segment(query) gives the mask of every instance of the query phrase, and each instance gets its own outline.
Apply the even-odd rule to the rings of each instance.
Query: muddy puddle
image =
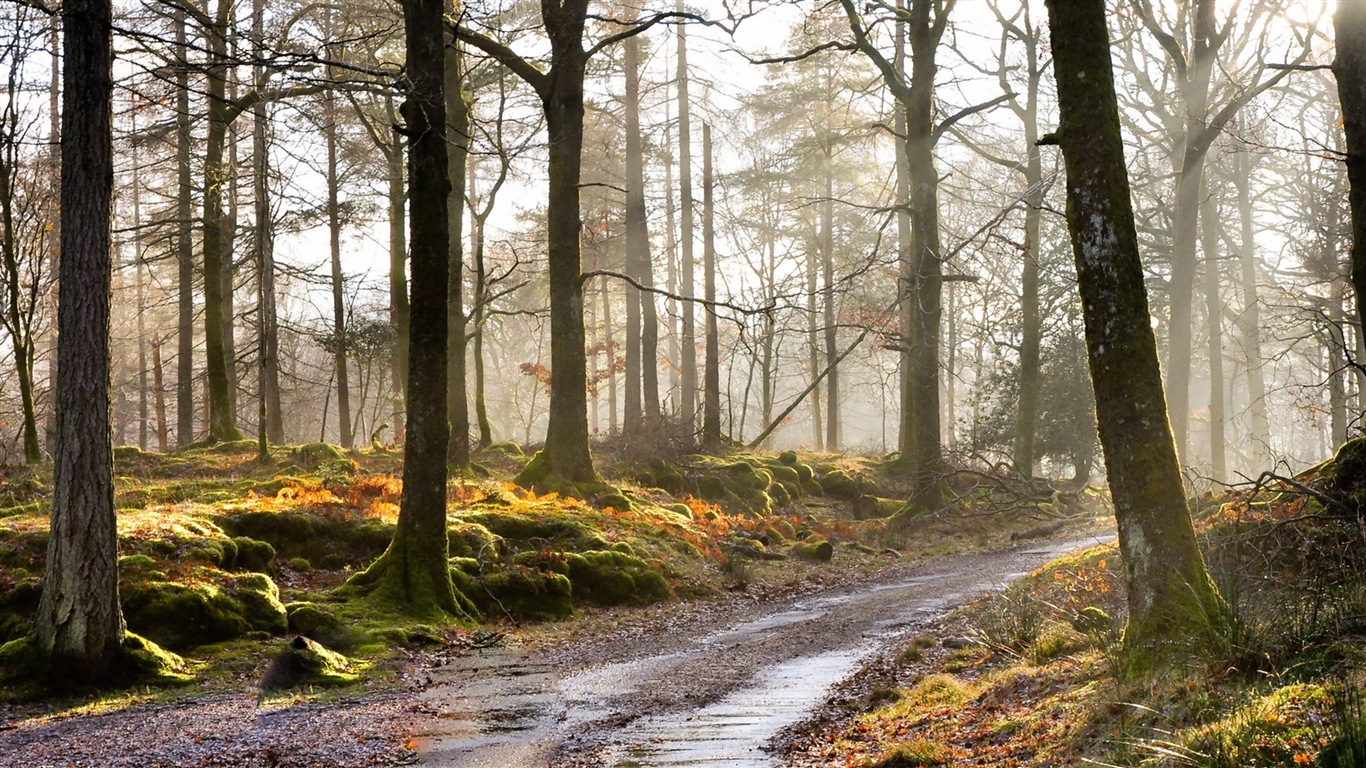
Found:
[[[800,721],[878,650],[910,635],[978,593],[1000,587],[1038,565],[1076,547],[1097,543],[1090,539],[1055,545],[946,559],[883,583],[803,600],[729,626],[674,633],[632,657],[579,670],[562,670],[517,648],[475,651],[436,672],[436,681],[423,698],[437,715],[419,738],[425,765],[458,768],[574,765],[633,766],[729,766],[733,768],[765,768],[781,764],[764,749],[782,729]]]

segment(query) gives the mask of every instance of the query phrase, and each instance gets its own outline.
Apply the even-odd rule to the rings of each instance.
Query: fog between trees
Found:
[[[556,60],[537,7],[523,3],[468,3],[446,17],[458,33],[460,103],[468,106],[467,160],[458,179],[461,314],[471,442],[544,442],[555,380],[584,348],[582,415],[591,436],[631,432],[648,441],[665,419],[709,428],[710,438],[837,451],[896,452],[914,435],[914,466],[938,459],[1028,462],[1034,472],[1061,477],[1100,472],[1058,149],[1035,143],[1059,125],[1046,14],[1041,2],[916,2],[904,12],[839,3],[587,7],[583,61]],[[403,381],[423,359],[408,360],[407,243],[402,18],[397,5],[353,4],[115,4],[113,440],[155,450],[256,432],[263,412],[271,442],[395,443],[404,427]],[[1358,426],[1361,340],[1350,282],[1348,188],[1330,9],[1308,2],[1176,3],[1111,2],[1107,18],[1145,283],[1181,462],[1190,477],[1235,480],[1283,461],[1296,468],[1321,460]],[[4,4],[0,60],[5,79],[0,196],[4,205],[2,434],[7,462],[36,458],[51,440],[57,195],[53,18],[29,5]],[[535,80],[561,63],[584,76],[578,222],[547,217],[556,82]],[[556,318],[546,260],[556,247],[579,251],[583,278],[562,306],[583,312],[583,345]]]

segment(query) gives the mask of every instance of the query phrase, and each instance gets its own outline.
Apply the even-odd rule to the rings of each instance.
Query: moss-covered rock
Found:
[[[502,617],[504,610],[518,620],[549,620],[569,617],[573,612],[571,580],[562,573],[518,564],[507,567],[488,567],[480,574],[476,561],[472,570],[467,563],[459,563],[452,570],[452,578],[457,588],[471,600],[481,614],[491,618]]]
[[[324,633],[330,633],[340,625],[340,621],[333,612],[323,607],[310,602],[294,602],[286,605],[287,623],[289,631],[314,637]]]
[[[272,580],[263,573],[251,573],[234,578],[233,593],[241,607],[241,613],[252,631],[266,631],[272,634],[281,634],[287,631],[287,612],[279,597],[278,589]]]
[[[787,450],[780,453],[777,458],[778,462],[789,467],[794,467],[799,463],[799,459],[797,453],[791,450]]]
[[[31,630],[41,594],[42,583],[39,577],[25,577],[18,580],[6,589],[0,581],[0,643],[21,637]]]
[[[679,503],[670,503],[662,508],[676,515],[692,520],[694,516],[691,508],[687,504]]]
[[[841,469],[833,469],[820,477],[819,482],[821,488],[825,495],[838,499],[851,500],[863,494],[862,490],[852,477],[845,471]]]
[[[302,636],[297,636],[291,640],[272,662],[260,686],[268,691],[291,689],[305,685],[335,686],[353,684],[358,678],[352,670],[352,664],[345,656],[329,649],[314,641]]]
[[[519,445],[510,441],[503,441],[501,442],[495,442],[489,445],[485,450],[492,452],[501,453],[514,458],[526,458],[524,453]]]
[[[334,445],[322,442],[316,442],[298,446],[292,452],[291,457],[298,466],[311,471],[317,470],[327,463],[344,460],[345,456],[341,449]]]
[[[224,566],[237,570],[254,571],[267,571],[276,555],[276,550],[270,543],[258,540],[245,536],[236,536],[231,539],[235,555],[231,562]]]
[[[466,514],[461,519],[465,522],[480,525],[493,534],[513,542],[533,544],[574,551],[605,549],[610,545],[591,527],[561,516],[538,515],[533,512],[502,510],[481,510]]]
[[[597,506],[603,509],[614,509],[620,511],[630,511],[633,507],[631,500],[623,494],[619,493],[608,493],[601,496],[597,499]]]
[[[457,520],[450,523],[448,530],[448,546],[450,557],[475,557],[487,552],[488,547],[501,538],[482,524],[468,520]]]
[[[833,558],[834,548],[831,542],[819,535],[811,535],[800,541],[796,542],[792,545],[791,553],[794,557],[814,562],[828,562]]]
[[[281,633],[287,629],[286,613],[273,582],[263,574],[246,574],[223,584],[206,582],[184,583],[165,581],[138,581],[121,584],[122,608],[130,630],[172,650],[236,638],[250,631]]]
[[[222,527],[236,537],[245,536],[271,545],[275,551],[271,558],[277,555],[287,558],[303,557],[314,563],[327,564],[329,555],[335,556],[334,562],[357,564],[371,561],[384,552],[393,536],[394,526],[358,515],[338,514],[324,514],[303,507],[285,510],[250,510],[231,513],[219,520]],[[264,557],[264,550],[258,550],[248,556],[258,561]],[[243,546],[238,540],[239,560]]]
[[[665,599],[670,595],[667,582],[650,564],[638,557],[622,552],[608,550],[565,554],[563,569],[571,582],[575,600],[607,606],[626,604],[648,604]]]

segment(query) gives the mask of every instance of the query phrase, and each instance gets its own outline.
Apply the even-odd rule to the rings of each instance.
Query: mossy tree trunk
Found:
[[[715,448],[721,445],[721,429],[719,339],[715,304],[716,298],[716,271],[714,188],[711,125],[704,122],[702,131],[703,141],[703,231],[704,253],[704,295],[707,303],[704,329],[705,341],[703,439],[704,445]]]
[[[1130,612],[1125,641],[1144,646],[1157,639],[1185,635],[1196,628],[1224,622],[1226,607],[1208,574],[1196,542],[1166,409],[1138,248],[1112,74],[1104,0],[1049,0],[1048,4],[1060,113],[1057,141],[1063,150],[1067,177],[1067,213],[1082,300],[1089,361],[1101,441],[1115,506]]]
[[[1350,190],[1348,196],[1351,221],[1351,279],[1355,295],[1355,306],[1359,331],[1366,320],[1366,4],[1358,2],[1340,2],[1334,16],[1336,48],[1336,60],[1333,66],[1342,108],[1346,151],[1345,159]]]
[[[690,425],[695,424],[698,382],[696,359],[695,305],[690,299],[695,296],[694,223],[694,204],[692,193],[690,101],[686,26],[678,26],[677,31],[677,83],[679,147],[680,232],[679,295],[683,297],[681,304],[680,359],[679,363],[681,374],[680,409],[683,419]],[[677,0],[676,10],[683,11],[683,0]]]
[[[176,129],[177,155],[176,246],[178,275],[177,296],[177,446],[183,448],[194,442],[195,429],[193,385],[194,315],[194,264],[192,235],[191,120],[189,95],[187,21],[185,10],[179,5],[173,9],[177,58],[176,70]]]
[[[446,510],[447,453],[449,434],[446,385],[448,246],[447,204],[449,191],[444,74],[443,0],[404,0],[408,94],[401,108],[409,143],[408,163],[412,284],[409,350],[414,361],[408,379],[403,491],[395,534],[386,552],[369,568],[352,579],[350,584],[418,615],[441,613],[463,616],[449,573]]]
[[[35,625],[38,646],[64,676],[85,681],[105,679],[116,672],[125,629],[119,602],[110,407],[110,313],[111,291],[110,211],[113,179],[112,124],[112,12],[109,0],[67,0],[63,10],[64,30],[61,209],[61,251],[59,271],[58,379],[55,393],[57,426],[53,502],[43,590]]]

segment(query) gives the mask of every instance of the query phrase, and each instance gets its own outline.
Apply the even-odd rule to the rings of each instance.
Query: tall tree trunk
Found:
[[[134,238],[133,242],[137,312],[138,408],[138,445],[140,450],[147,451],[149,432],[149,404],[146,315],[147,310],[144,283],[145,265],[143,255],[143,238],[141,226],[141,187],[139,155],[135,142],[132,151],[132,199]],[[35,425],[34,442],[36,448],[37,442]],[[133,120],[136,133],[136,111]]]
[[[165,397],[164,381],[161,351],[161,336],[154,332],[151,342],[154,400],[157,423],[157,429],[158,451],[165,453],[169,447],[168,424]]]
[[[209,61],[205,69],[208,104],[208,128],[204,151],[204,176],[205,182],[202,226],[204,317],[210,439],[216,441],[239,440],[242,436],[235,423],[228,370],[232,363],[227,356],[226,328],[223,321],[225,297],[221,277],[224,267],[226,237],[223,195],[228,176],[224,161],[230,107],[226,94],[228,59],[227,40],[232,4],[229,0],[219,0],[213,24],[205,30]]]
[[[1220,292],[1220,277],[1218,243],[1219,234],[1217,188],[1207,182],[1201,206],[1202,249],[1205,263],[1205,294],[1210,385],[1209,409],[1210,429],[1211,477],[1215,482],[1224,482],[1227,478],[1226,411],[1224,398],[1223,331],[1222,324],[1224,305]]]
[[[324,133],[327,157],[326,177],[331,289],[333,317],[332,325],[334,368],[337,395],[339,442],[342,448],[353,448],[352,419],[344,277],[341,262],[341,228],[340,211],[336,96],[334,88],[329,87],[324,94]],[[324,25],[327,30],[326,37],[330,42],[336,32],[332,29],[332,13],[328,10]],[[327,82],[334,83],[336,75],[333,66],[325,67]],[[331,59],[340,53],[328,45],[327,57]]]
[[[48,165],[49,179],[57,180],[60,174],[61,132],[60,92],[62,67],[61,58],[61,14],[51,14],[49,30],[49,48],[51,56],[49,79],[49,116],[47,161]],[[50,391],[45,408],[44,422],[45,442],[49,452],[54,452],[56,433],[55,402],[52,392],[55,388],[58,352],[57,345],[57,335],[55,329],[49,333],[48,353],[48,386]],[[47,223],[49,230],[46,234],[49,266],[53,275],[59,271],[61,213],[59,204],[49,204],[47,211]],[[58,311],[56,290],[48,290],[47,302],[49,307],[49,317],[57,317]]]
[[[626,209],[625,222],[627,271],[636,281],[648,287],[653,286],[645,196],[644,165],[639,109],[639,39],[632,37],[624,42],[625,110]],[[653,295],[628,286],[627,290],[626,347],[625,431],[636,435],[646,423],[657,427],[659,414],[657,368],[657,322]]]
[[[474,329],[473,340],[473,354],[475,373],[475,411],[479,434],[479,447],[487,447],[492,444],[492,430],[487,408],[484,351],[483,345],[487,295],[485,257],[485,228],[488,214],[493,210],[491,200],[484,210],[476,212],[473,218],[473,250],[475,269],[475,286],[473,316]],[[474,175],[471,173],[469,181],[471,189],[470,200],[474,200]]]
[[[176,40],[176,79],[177,201],[176,208],[177,230],[176,240],[178,271],[177,394],[177,445],[183,448],[193,443],[195,434],[193,353],[194,347],[194,263],[192,233],[192,207],[190,102],[189,98],[187,22],[185,12],[177,7],[173,12]]]
[[[1205,160],[1209,143],[1195,139],[1208,123],[1207,111],[1211,78],[1217,46],[1214,0],[1195,0],[1192,16],[1193,45],[1187,75],[1180,85],[1185,109],[1185,127],[1175,152],[1182,156],[1177,176],[1175,201],[1173,211],[1173,240],[1167,374],[1168,407],[1179,458],[1185,459],[1189,440],[1190,395],[1194,292],[1198,227]]]
[[[1258,297],[1256,273],[1256,259],[1250,186],[1252,166],[1251,152],[1244,150],[1236,153],[1233,179],[1238,195],[1240,233],[1239,238],[1239,277],[1242,309],[1237,318],[1237,326],[1247,374],[1248,406],[1250,414],[1253,470],[1257,472],[1270,463],[1270,427],[1266,401],[1266,387],[1261,348],[1260,306]]]
[[[59,281],[58,379],[56,393],[57,441],[54,462],[53,501],[42,592],[35,623],[37,645],[62,677],[85,684],[118,674],[124,630],[118,591],[117,549],[110,422],[110,312],[111,290],[110,215],[113,175],[112,128],[112,12],[109,0],[67,0],[63,7],[64,35],[61,210],[63,223]]]
[[[618,434],[616,375],[616,350],[615,333],[612,320],[614,314],[610,303],[610,283],[605,279],[600,282],[599,294],[603,329],[603,343],[605,363],[604,371],[606,375],[607,391],[608,435]]]
[[[280,394],[278,336],[278,321],[275,299],[275,271],[273,258],[274,232],[271,210],[269,178],[269,117],[266,102],[262,100],[253,105],[253,215],[254,219],[253,258],[257,272],[257,293],[259,377],[258,383],[259,397],[258,417],[264,420],[265,438],[270,442],[278,444],[285,442],[283,415]],[[253,77],[258,88],[267,78],[264,45],[264,0],[253,0],[253,26],[254,54],[258,60]]]
[[[452,466],[459,468],[468,467],[470,462],[469,420],[466,384],[466,325],[463,304],[464,245],[463,233],[464,211],[464,187],[469,151],[471,120],[469,107],[464,91],[463,61],[456,41],[452,40],[445,51],[444,68],[447,123],[449,194],[448,209],[448,247],[449,271],[446,314],[449,327],[447,341],[447,408],[451,426],[447,459]],[[459,10],[459,0],[452,0],[456,14]]]
[[[450,579],[446,511],[447,456],[449,437],[447,414],[447,283],[449,274],[447,206],[449,191],[444,73],[445,36],[443,18],[445,0],[403,0],[409,93],[402,109],[409,141],[410,233],[412,277],[410,351],[425,363],[410,369],[407,397],[408,406],[402,496],[396,529],[388,549],[374,564],[351,580],[351,584],[405,608],[410,615],[465,614]]]
[[[912,456],[912,442],[910,402],[911,392],[912,289],[914,284],[915,264],[913,248],[910,200],[911,180],[909,167],[907,99],[897,99],[894,109],[895,157],[897,215],[898,279],[898,331],[900,335],[898,409],[899,424],[898,445],[901,463],[908,466]],[[898,16],[895,24],[896,46],[893,62],[894,72],[900,83],[906,80],[906,53],[908,35],[905,11],[907,0],[897,0]]]
[[[673,296],[680,295],[678,251],[679,238],[675,220],[676,216],[673,177],[673,159],[671,149],[665,162],[664,175],[666,226],[666,288],[670,295],[666,302],[666,311],[669,319],[668,324],[669,390],[673,394],[675,411],[679,408],[677,399],[681,390],[681,367],[680,330],[675,318],[680,319],[680,304]],[[671,148],[669,122],[667,113],[669,105],[666,100],[666,123],[664,145]]]
[[[1130,644],[1145,645],[1156,639],[1187,637],[1200,626],[1222,625],[1227,609],[1206,570],[1193,530],[1163,396],[1160,370],[1144,284],[1115,94],[1104,0],[1049,0],[1048,6],[1060,115],[1057,139],[1063,149],[1067,178],[1067,213],[1082,300],[1089,361],[1101,441],[1114,502],[1128,594],[1129,616],[1124,639]]]
[[[827,146],[825,159],[824,194],[821,209],[821,237],[820,246],[822,263],[825,364],[830,369],[827,380],[826,448],[832,451],[840,450],[841,442],[840,390],[839,370],[835,362],[839,352],[837,344],[836,295],[834,281],[833,150]]]
[[[1366,328],[1366,4],[1354,2],[1340,2],[1334,15],[1336,55],[1333,70],[1336,77],[1342,110],[1346,150],[1345,159],[1349,184],[1349,208],[1351,215],[1351,280],[1355,297],[1356,324],[1359,331]]]
[[[587,57],[582,47],[584,21],[575,1],[544,19],[552,44],[555,76],[542,98],[549,136],[549,200],[547,216],[552,368],[551,399],[545,453],[551,473],[563,479],[576,482],[597,480],[589,450],[586,399],[587,392],[580,243],[582,227],[579,204],[584,109],[583,80]],[[543,14],[551,7],[543,4]]]
[[[1032,478],[1036,457],[1034,448],[1040,386],[1040,352],[1042,333],[1039,290],[1041,247],[1041,223],[1044,201],[1044,186],[1041,157],[1038,145],[1038,90],[1042,74],[1038,59],[1037,34],[1027,45],[1027,72],[1026,103],[1015,109],[1022,122],[1027,156],[1023,171],[1026,188],[1024,232],[1025,240],[1021,276],[1021,333],[1020,366],[1013,462],[1017,473]]]
[[[816,450],[825,450],[820,382],[818,378],[823,369],[820,360],[820,336],[817,311],[818,273],[817,250],[809,239],[806,244],[807,260],[806,268],[807,290],[807,327],[810,369],[812,380],[812,389],[811,394],[814,446]]]
[[[405,200],[403,154],[404,138],[396,128],[391,133],[392,140],[386,156],[388,189],[390,318],[395,331],[395,340],[391,360],[391,382],[393,397],[394,440],[401,443],[404,436],[404,395],[407,383],[409,351],[409,328],[410,316],[407,275],[407,247],[405,229]],[[392,122],[397,122],[392,95],[386,95],[386,109]]]
[[[703,421],[703,442],[716,448],[721,442],[721,420],[719,370],[719,342],[715,304],[716,298],[716,271],[714,191],[711,125],[705,122],[702,127],[703,143],[703,203],[704,283],[705,299],[707,303],[705,319],[705,362],[704,381],[705,399]]]
[[[695,294],[695,273],[693,243],[693,209],[691,163],[691,138],[686,26],[680,24],[677,28],[677,71],[679,144],[681,249],[680,280],[679,294],[685,298],[682,304],[681,356],[681,412],[688,425],[696,424],[697,390],[695,307],[691,299]],[[677,0],[678,11],[683,9],[682,0]]]

